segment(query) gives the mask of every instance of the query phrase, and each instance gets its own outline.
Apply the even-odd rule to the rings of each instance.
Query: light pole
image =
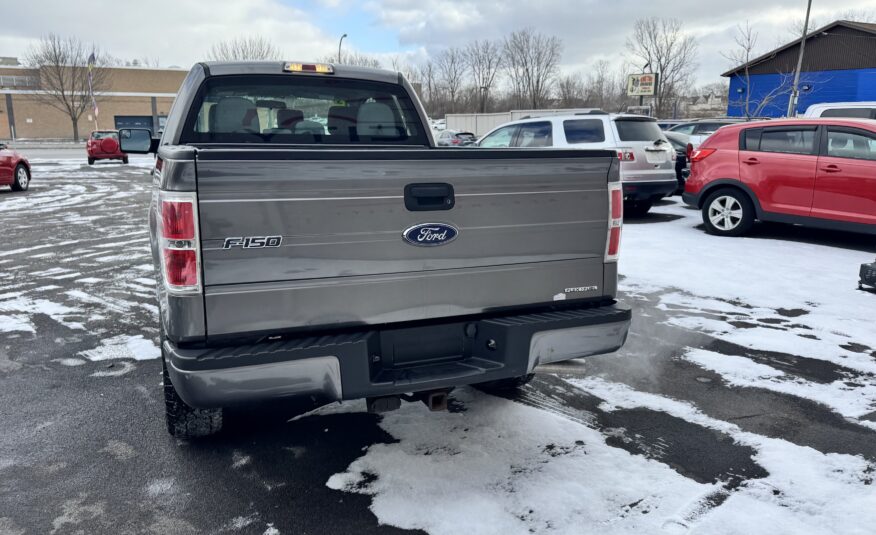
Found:
[[[485,113],[486,111],[486,97],[488,89],[488,87],[486,86],[480,86],[481,100],[481,113]]]
[[[341,48],[343,40],[343,39],[347,37],[347,33],[344,33],[341,37],[339,41],[338,52],[338,62],[340,65],[341,61]]]
[[[806,13],[797,64],[787,111],[787,117],[793,117],[796,113],[797,102],[799,93],[799,88],[798,88],[804,55],[805,48],[808,32],[808,26],[810,15],[812,0],[808,0]]]

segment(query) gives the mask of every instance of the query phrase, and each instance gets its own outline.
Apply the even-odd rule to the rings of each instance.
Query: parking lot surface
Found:
[[[33,182],[29,192],[0,191],[0,463],[0,534],[47,533],[426,533],[868,533],[876,523],[876,313],[876,295],[856,290],[858,265],[875,257],[872,237],[761,224],[747,239],[715,238],[702,231],[700,215],[673,198],[655,207],[651,215],[625,224],[620,267],[622,300],[634,308],[632,336],[621,352],[545,367],[532,384],[512,396],[496,397],[468,388],[454,391],[449,412],[431,414],[423,404],[408,404],[381,417],[365,412],[364,401],[317,407],[307,400],[234,410],[220,436],[199,442],[174,440],[164,430],[154,277],[149,251],[146,213],[151,183],[149,157],[88,167],[81,151],[33,151]]]

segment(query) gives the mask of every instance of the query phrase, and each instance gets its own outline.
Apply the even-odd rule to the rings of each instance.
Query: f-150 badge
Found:
[[[248,237],[230,237],[225,239],[224,242],[223,249],[231,249],[229,248],[239,247],[247,249],[252,248],[258,248],[279,247],[282,242],[282,236],[252,236]]]
[[[412,245],[427,247],[438,246],[446,244],[454,240],[458,236],[459,232],[457,228],[451,225],[443,223],[423,223],[411,227],[404,231],[403,238],[406,242]]]

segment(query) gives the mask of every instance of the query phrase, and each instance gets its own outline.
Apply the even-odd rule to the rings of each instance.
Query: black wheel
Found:
[[[17,191],[25,191],[28,189],[31,177],[28,169],[22,164],[18,164],[15,169],[14,174],[14,180],[12,186],[12,190]]]
[[[507,392],[516,390],[531,382],[535,375],[536,374],[528,374],[523,376],[475,384],[474,386],[479,389],[486,392]]]
[[[653,201],[648,200],[646,201],[626,201],[624,204],[624,215],[635,218],[644,216],[649,212],[653,205]]]
[[[741,236],[748,232],[754,223],[754,207],[746,193],[733,188],[724,188],[711,193],[706,199],[702,207],[702,217],[707,232],[714,235],[727,236]]]
[[[180,398],[171,381],[166,364],[162,355],[163,375],[163,385],[165,402],[167,431],[174,437],[188,439],[208,436],[219,432],[223,424],[223,412],[222,408],[206,409],[197,409],[188,405]]]
[[[88,159],[88,165],[93,165],[95,163],[95,159],[90,157]]]
[[[127,164],[129,163],[129,159],[128,156],[126,156],[122,158],[122,160],[123,164]]]

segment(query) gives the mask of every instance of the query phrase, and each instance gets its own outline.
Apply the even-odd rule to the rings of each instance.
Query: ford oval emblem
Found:
[[[457,237],[459,232],[457,228],[451,225],[443,223],[423,223],[411,227],[404,231],[403,238],[406,242],[412,245],[428,247],[444,245],[452,241]]]

